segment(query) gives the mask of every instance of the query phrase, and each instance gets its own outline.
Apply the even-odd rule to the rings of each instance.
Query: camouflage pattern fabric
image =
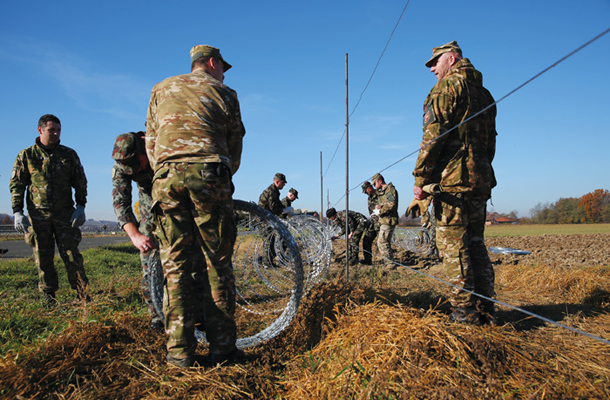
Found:
[[[44,293],[55,293],[59,288],[58,277],[54,262],[55,243],[57,245],[59,254],[64,263],[67,273],[68,280],[71,288],[80,292],[87,288],[88,281],[83,264],[83,258],[78,248],[82,238],[80,229],[72,227],[70,220],[74,208],[67,208],[59,211],[51,212],[31,210],[29,216],[32,225],[25,236],[25,241],[32,247],[39,275],[39,290]]]
[[[292,201],[286,195],[281,201],[282,206],[285,208],[291,207],[292,203]]]
[[[493,312],[493,303],[460,290],[459,288],[467,289],[491,298],[495,295],[494,286],[494,270],[484,242],[484,232],[486,213],[486,197],[478,197],[468,193],[443,193],[434,197],[434,205],[437,221],[436,244],[444,263],[444,267],[451,283],[459,287],[452,289],[450,298],[453,308],[477,308],[480,303],[484,312]]]
[[[221,163],[229,167],[232,175],[239,169],[242,149],[242,141],[245,131],[241,118],[239,102],[235,91],[200,69],[190,73],[167,78],[153,87],[148,110],[147,125],[146,148],[151,167],[155,172],[163,162]]]
[[[379,216],[379,225],[387,225],[394,226],[398,224],[399,217],[398,214],[398,194],[393,184],[389,182],[384,189],[377,190],[377,204],[381,206]]]
[[[203,252],[206,259],[210,296],[213,300],[213,304],[205,304],[204,311],[207,338],[210,343],[210,354],[226,355],[235,349],[236,327],[234,320],[235,302],[235,281],[231,259],[237,231],[233,216],[233,208],[231,194],[231,176],[227,170],[219,175],[217,165],[185,163],[164,163],[155,176],[153,184],[154,211],[156,223],[155,233],[160,243],[160,252],[163,263],[166,292],[164,307],[166,332],[169,336],[167,345],[168,353],[177,360],[193,355],[197,344],[194,336],[196,305],[194,300],[195,274],[204,272],[202,265],[193,261],[196,255],[193,244],[197,241],[197,231],[201,235]]]
[[[112,172],[112,180],[113,188],[112,193],[113,207],[118,221],[121,228],[128,223],[132,223],[137,227],[140,233],[154,239],[153,233],[154,223],[151,215],[152,199],[151,195],[153,174],[152,169],[149,167],[143,171],[138,171],[134,168],[127,167],[120,162],[115,161]],[[140,254],[142,273],[141,291],[149,314],[155,322],[158,317],[153,304],[150,292],[149,273],[150,258],[152,251]],[[137,183],[138,191],[140,221],[136,218],[132,206],[133,199],[132,194],[132,182]],[[141,151],[144,151],[143,143],[143,139],[137,139],[142,141]]]
[[[159,241],[166,288],[164,303],[168,359],[184,360],[193,356],[197,344],[194,334],[196,301],[193,297],[195,282],[194,276],[207,267],[210,295],[214,302],[204,304],[207,338],[210,343],[210,355],[221,356],[232,353],[236,348],[236,327],[234,319],[235,301],[235,285],[231,260],[236,234],[236,226],[233,218],[232,185],[231,177],[239,168],[245,131],[236,92],[201,69],[189,73],[168,78],[153,87],[147,117],[146,150],[154,175],[152,193],[153,203],[152,211],[155,216],[155,235]],[[194,246],[197,232],[201,235],[201,247],[206,263],[195,263],[194,258],[197,253]]]
[[[85,206],[87,193],[87,181],[82,164],[76,152],[68,147],[58,144],[51,150],[46,150],[41,146],[39,138],[36,138],[36,144],[21,151],[15,161],[9,186],[12,198],[12,204],[13,212],[24,210],[24,194],[27,188],[26,202],[28,211],[35,209],[49,211],[63,210],[74,206],[72,195],[72,189],[74,189],[74,197],[77,204]]]
[[[491,196],[491,189],[496,186],[495,175],[491,164],[495,154],[497,133],[495,127],[496,110],[494,106],[437,140],[444,133],[494,102],[492,95],[482,85],[482,74],[474,68],[468,59],[464,58],[456,63],[442,80],[432,88],[424,103],[423,140],[414,172],[416,186],[422,187],[432,183],[440,183],[445,193],[436,194],[433,201],[435,216],[437,220],[436,243],[451,281],[458,286],[491,297],[494,293],[494,274],[484,242],[485,203]],[[476,299],[467,293],[456,289],[451,292],[451,301],[454,308],[472,308]],[[493,304],[483,304],[489,311],[493,311]]]
[[[495,153],[497,135],[495,125],[496,110],[495,106],[439,139],[442,134],[493,103],[494,100],[489,91],[482,86],[482,74],[473,67],[469,60],[465,58],[457,62],[442,80],[433,87],[424,102],[423,140],[414,171],[415,185],[421,187],[431,183],[440,183],[445,192],[473,192],[487,196],[496,185],[494,172],[491,166]]]
[[[377,190],[377,203],[381,205],[379,217],[379,223],[380,227],[377,242],[379,251],[382,257],[387,258],[386,264],[390,264],[393,259],[393,250],[391,245],[394,231],[399,219],[398,212],[398,194],[392,183],[388,183],[384,189]]]
[[[73,188],[77,205],[86,205],[87,181],[80,159],[75,151],[58,143],[53,149],[47,150],[41,146],[39,138],[36,138],[36,144],[21,151],[15,161],[10,182],[13,212],[23,210],[25,192],[27,191],[26,201],[30,220],[32,225],[25,237],[26,242],[32,246],[39,273],[39,290],[48,293],[58,291],[58,280],[53,258],[56,244],[60,255],[65,265],[70,285],[75,290],[84,289],[88,283],[83,264],[83,259],[78,249],[81,238],[80,229],[71,227],[70,219],[75,209],[72,194]]]
[[[272,184],[264,190],[259,197],[258,205],[262,208],[269,211],[277,216],[281,216],[284,208],[280,199],[280,191],[275,184]]]
[[[338,225],[341,229],[339,235],[346,235],[346,237],[353,232],[352,237],[349,241],[350,254],[349,263],[358,263],[359,247],[359,243],[364,233],[369,228],[369,221],[363,214],[353,211],[347,211],[348,226],[348,230],[346,233],[346,210],[338,211],[334,223]]]
[[[372,263],[372,246],[376,237],[377,237],[380,228],[378,216],[373,213],[377,204],[377,194],[378,193],[374,192],[370,195],[368,195],[368,209],[370,216],[369,228],[365,232],[363,238],[363,253],[364,263],[368,264]]]

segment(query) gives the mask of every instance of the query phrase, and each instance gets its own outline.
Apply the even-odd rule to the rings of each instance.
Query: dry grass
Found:
[[[289,328],[276,338],[247,351],[248,360],[242,364],[217,368],[179,369],[165,364],[165,336],[147,329],[147,320],[121,312],[105,319],[72,322],[66,330],[19,352],[12,352],[0,361],[0,398],[81,399],[277,399],[399,399],[403,398],[448,399],[478,398],[485,399],[605,399],[610,397],[610,346],[555,326],[534,322],[512,310],[500,309],[500,327],[480,327],[449,323],[443,288],[411,273],[400,270],[386,274],[375,268],[353,269],[351,283],[344,283],[341,277],[343,266],[336,263],[331,271],[336,274],[314,288],[303,301],[297,316]],[[609,267],[556,268],[498,263],[497,268],[498,298],[597,336],[610,339],[610,271]],[[435,267],[426,266],[427,272],[442,275]],[[201,344],[197,354],[206,355],[207,349]]]

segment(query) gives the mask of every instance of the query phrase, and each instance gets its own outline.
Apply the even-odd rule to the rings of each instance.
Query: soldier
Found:
[[[112,189],[113,206],[119,225],[129,236],[133,244],[140,252],[143,278],[141,286],[142,294],[151,318],[151,329],[163,329],[164,323],[155,311],[149,288],[149,265],[152,254],[152,250],[157,248],[157,244],[152,234],[154,226],[150,212],[152,204],[152,199],[151,195],[153,172],[149,164],[145,148],[144,132],[140,131],[121,134],[115,140],[112,157],[115,161],[112,172],[113,191]],[[140,221],[136,218],[132,206],[132,181],[138,185]]]
[[[287,183],[285,175],[281,173],[276,173],[273,180],[273,183],[263,191],[259,197],[258,205],[262,208],[269,211],[273,214],[280,217],[283,211],[284,207],[280,199],[280,190],[284,188],[285,184]]]
[[[423,128],[423,138],[413,174],[415,178],[414,198],[421,201],[430,195],[423,190],[433,184],[441,185],[433,199],[437,225],[436,242],[450,281],[459,288],[470,290],[488,297],[494,296],[494,273],[484,241],[486,204],[497,181],[491,164],[495,154],[496,140],[495,118],[496,110],[493,97],[482,85],[482,74],[476,70],[468,59],[462,57],[462,52],[456,41],[433,49],[433,56],[424,64],[436,75],[437,83],[431,90],[424,103]],[[453,289],[450,297],[453,311],[450,318],[454,321],[473,323],[495,323],[493,303],[459,289]],[[488,107],[486,111],[474,117],[478,113]]]
[[[288,195],[281,200],[281,202],[284,208],[289,208],[296,199],[298,199],[298,192],[296,189],[292,188],[289,191]]]
[[[363,236],[364,232],[369,228],[369,221],[363,214],[353,211],[346,212],[345,210],[337,212],[334,208],[329,208],[326,213],[327,218],[334,222],[341,230],[339,235],[333,236],[330,240],[335,240],[342,235],[346,234],[346,239],[349,243],[349,264],[354,265],[358,263],[359,245],[360,240]],[[348,220],[348,230],[346,233],[346,216]]]
[[[372,184],[377,192],[377,202],[374,213],[378,215],[379,223],[378,247],[381,255],[386,259],[385,264],[386,268],[390,269],[395,268],[393,256],[393,250],[391,245],[394,231],[399,219],[398,214],[398,195],[396,190],[392,183],[385,183],[384,177],[380,174],[376,173],[371,180]]]
[[[374,213],[375,208],[377,204],[377,193],[369,181],[365,181],[362,186],[363,193],[368,195],[368,209],[370,216],[370,221],[369,226],[364,235],[363,240],[363,250],[364,258],[361,263],[367,265],[372,265],[372,245],[379,232],[379,219],[378,215]]]
[[[55,294],[59,287],[57,272],[54,265],[54,252],[56,244],[67,271],[68,280],[72,289],[76,290],[78,300],[90,301],[87,291],[88,281],[83,264],[83,258],[79,251],[78,246],[82,238],[79,227],[85,223],[85,208],[87,192],[87,181],[83,167],[77,154],[74,150],[60,144],[61,122],[55,115],[45,114],[38,121],[39,136],[34,145],[21,151],[16,158],[10,182],[15,230],[25,235],[26,242],[32,246],[39,274],[39,289],[42,293],[45,305],[52,306],[57,303]],[[23,214],[24,196],[27,188],[26,202],[31,224]],[[72,197],[73,188],[75,203]]]
[[[243,351],[236,348],[235,301],[235,280],[233,272],[232,259],[237,230],[233,215],[233,188],[232,177],[240,166],[243,139],[245,132],[236,91],[223,84],[224,74],[232,66],[223,59],[218,48],[206,45],[196,45],[191,50],[191,73],[168,78],[153,87],[148,110],[146,142],[146,149],[154,174],[152,193],[153,202],[152,209],[155,220],[155,235],[159,241],[166,285],[164,306],[166,331],[169,336],[167,344],[167,362],[184,368],[193,365],[197,342],[194,334],[195,322],[195,307],[200,306],[192,295],[196,283],[192,273],[206,267],[194,261],[194,245],[198,232],[202,239],[201,247],[207,264],[208,287],[214,303],[205,304],[206,337],[209,342],[209,363],[216,364],[243,358]]]

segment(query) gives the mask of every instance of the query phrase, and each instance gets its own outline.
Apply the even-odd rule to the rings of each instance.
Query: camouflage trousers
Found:
[[[375,229],[372,223],[364,233],[363,240],[363,258],[365,263],[372,263],[372,246],[375,239],[378,235],[380,229]]]
[[[25,240],[33,249],[39,276],[39,291],[49,293],[54,293],[59,289],[58,276],[54,263],[55,244],[57,246],[59,254],[65,265],[69,283],[72,289],[77,290],[83,289],[87,286],[88,281],[83,264],[83,257],[79,251],[78,246],[82,238],[80,229],[71,226],[70,219],[74,209],[68,208],[63,210],[54,212],[44,212],[37,210],[30,210],[31,226],[25,236]]]
[[[494,296],[494,271],[484,241],[484,234],[487,196],[478,197],[468,193],[443,193],[434,197],[435,213],[437,221],[436,243],[450,282],[456,286],[451,292],[450,299],[453,308],[477,308],[479,304],[485,312],[493,311],[493,303],[460,289],[466,289],[490,298]]]
[[[235,281],[232,264],[232,257],[236,235],[236,227],[233,216],[233,203],[231,195],[231,179],[228,168],[219,168],[217,163],[165,163],[156,172],[153,181],[153,212],[156,222],[155,235],[159,241],[165,282],[164,308],[166,332],[168,336],[167,351],[175,360],[193,356],[197,345],[194,333],[197,307],[202,307],[206,325],[206,336],[210,344],[210,354],[222,356],[235,350],[236,336],[236,327],[234,319],[235,305]],[[205,289],[213,301],[198,304],[194,294],[196,285],[195,276],[204,272],[207,263],[207,280]],[[201,238],[201,251],[205,259],[205,263],[196,262],[198,234]]]
[[[393,261],[393,250],[391,245],[395,227],[387,224],[382,224],[379,229],[378,242],[377,241],[379,251],[381,256],[387,259],[386,263]]]

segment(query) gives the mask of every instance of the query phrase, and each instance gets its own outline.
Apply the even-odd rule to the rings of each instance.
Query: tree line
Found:
[[[526,223],[553,224],[605,223],[610,223],[610,191],[603,189],[598,189],[579,198],[560,198],[556,203],[538,203],[535,207],[530,210],[531,218],[521,218],[520,221]]]

